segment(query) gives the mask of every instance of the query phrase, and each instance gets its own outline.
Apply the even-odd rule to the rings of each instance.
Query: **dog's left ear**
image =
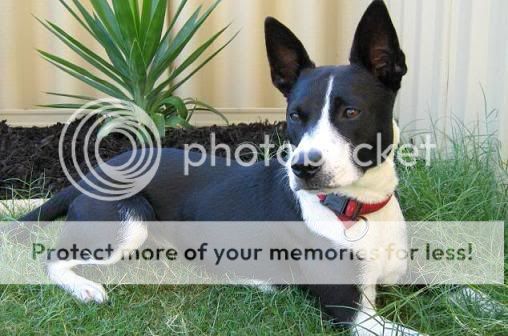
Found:
[[[288,97],[301,72],[306,69],[315,67],[303,45],[300,41],[291,31],[291,30],[274,18],[268,17],[265,22],[265,35],[268,58],[270,64],[272,81],[275,86],[282,92],[285,97]]]
[[[391,20],[387,7],[382,0],[374,0],[363,15],[356,32],[350,57],[351,64],[356,64],[364,67],[368,70],[386,86],[390,89],[396,92],[400,89],[402,77],[407,73],[407,67],[405,61],[405,56],[400,47],[396,31]]]

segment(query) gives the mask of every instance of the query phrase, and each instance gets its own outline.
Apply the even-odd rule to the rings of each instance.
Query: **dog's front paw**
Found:
[[[379,325],[367,327],[368,326],[354,326],[352,334],[355,336],[428,336],[415,330],[398,325],[394,323],[389,322],[383,326],[379,326]]]
[[[70,293],[75,297],[82,302],[87,303],[95,302],[100,304],[105,303],[108,299],[107,294],[103,286],[97,283],[85,279],[81,279],[77,282],[67,288]]]
[[[360,313],[355,322],[355,324],[352,328],[352,334],[356,336],[427,336],[415,330],[408,328],[396,323],[390,321],[377,315],[371,315],[364,313]]]

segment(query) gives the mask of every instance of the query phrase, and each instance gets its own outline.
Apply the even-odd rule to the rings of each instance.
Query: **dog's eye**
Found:
[[[302,119],[299,113],[295,112],[291,112],[289,116],[291,120],[292,121],[296,122],[300,122]]]
[[[361,111],[357,109],[352,107],[349,107],[344,110],[344,117],[347,119],[353,119],[357,117],[361,114]]]

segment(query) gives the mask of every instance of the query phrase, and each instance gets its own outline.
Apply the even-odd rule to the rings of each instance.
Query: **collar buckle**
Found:
[[[385,201],[372,204],[367,204],[333,193],[329,194],[317,194],[321,204],[333,211],[342,222],[355,222],[361,219],[365,219],[364,215],[376,212],[380,210],[390,202],[392,196],[389,196]]]
[[[332,210],[334,212],[339,215],[344,215],[346,211],[349,201],[349,199],[340,195],[332,193],[333,194],[328,194],[321,198],[321,203],[325,206]]]

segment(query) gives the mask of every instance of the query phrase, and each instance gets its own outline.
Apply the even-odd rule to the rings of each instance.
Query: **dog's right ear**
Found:
[[[400,89],[402,77],[407,73],[407,67],[404,54],[400,47],[398,37],[387,8],[385,4],[382,0],[374,0],[367,9],[360,22],[356,31],[350,58],[351,64],[357,64],[367,69],[376,77],[389,88],[395,92]]]
[[[283,93],[285,97],[288,97],[302,70],[309,68],[314,68],[315,64],[311,61],[303,45],[295,35],[285,26],[274,18],[268,17],[265,22],[265,35],[268,57],[271,69],[271,75],[273,84]]]

